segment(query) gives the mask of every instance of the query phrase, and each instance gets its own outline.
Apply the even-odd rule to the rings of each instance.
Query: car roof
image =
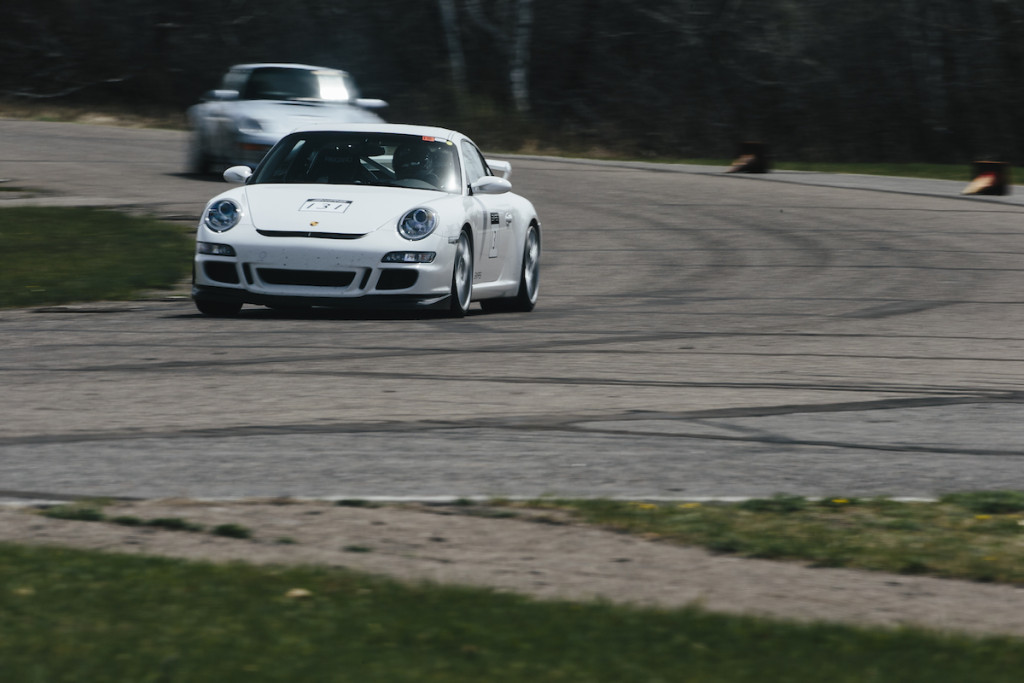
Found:
[[[295,129],[291,133],[323,131],[352,132],[381,133],[399,134],[438,138],[444,140],[452,140],[456,138],[465,136],[457,131],[435,126],[408,124],[366,123],[322,123],[306,125]]]

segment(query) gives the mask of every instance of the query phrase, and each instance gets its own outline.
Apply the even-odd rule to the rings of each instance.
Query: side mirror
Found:
[[[511,183],[506,179],[495,176],[485,176],[470,185],[471,189],[474,194],[496,195],[510,192],[512,188]]]
[[[202,101],[229,101],[239,99],[240,93],[236,90],[228,90],[219,89],[207,91],[202,97]]]
[[[378,109],[383,109],[389,107],[388,102],[381,99],[367,98],[358,98],[354,100],[354,104],[362,108],[371,110]]]
[[[507,161],[495,160],[487,159],[486,161],[492,172],[497,176],[508,180],[511,176],[511,164]]]
[[[231,167],[224,171],[223,176],[224,180],[230,183],[242,184],[246,183],[253,173],[252,169],[250,167],[243,165]]]

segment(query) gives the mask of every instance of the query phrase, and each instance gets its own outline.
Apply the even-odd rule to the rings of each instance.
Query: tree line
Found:
[[[766,141],[777,157],[797,160],[962,162],[977,159],[1024,160],[1024,140],[1019,123],[1024,75],[1024,3],[1008,0],[891,0],[861,4],[842,0],[378,0],[220,0],[5,0],[0,30],[0,96],[17,100],[119,105],[143,109],[184,112],[231,64],[264,61],[301,62],[343,68],[354,75],[365,96],[389,100],[388,120],[426,122],[459,127],[485,145],[588,148],[653,157],[729,157],[742,139]]]

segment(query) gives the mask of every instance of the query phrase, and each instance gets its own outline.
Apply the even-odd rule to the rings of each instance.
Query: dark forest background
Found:
[[[1024,139],[1020,124],[1024,92],[1024,2],[1013,0],[637,0],[167,0],[0,0],[0,97],[35,102],[122,106],[145,112],[183,112],[233,64],[254,61],[303,62],[349,70],[365,95],[390,101],[385,117],[392,121],[432,123],[460,128],[487,146],[593,148],[640,156],[725,158],[733,154],[740,139],[768,141],[777,157],[795,160],[961,162],[986,158],[1024,162]]]

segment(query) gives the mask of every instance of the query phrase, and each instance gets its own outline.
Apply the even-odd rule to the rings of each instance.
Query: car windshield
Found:
[[[257,168],[249,183],[370,185],[435,190],[458,194],[462,192],[461,171],[455,145],[448,141],[425,136],[344,132],[317,131],[291,134],[280,141]]]
[[[255,70],[250,74],[240,95],[240,99],[251,100],[299,100],[350,101],[358,96],[354,82],[346,73],[337,71],[278,67],[263,67]]]

